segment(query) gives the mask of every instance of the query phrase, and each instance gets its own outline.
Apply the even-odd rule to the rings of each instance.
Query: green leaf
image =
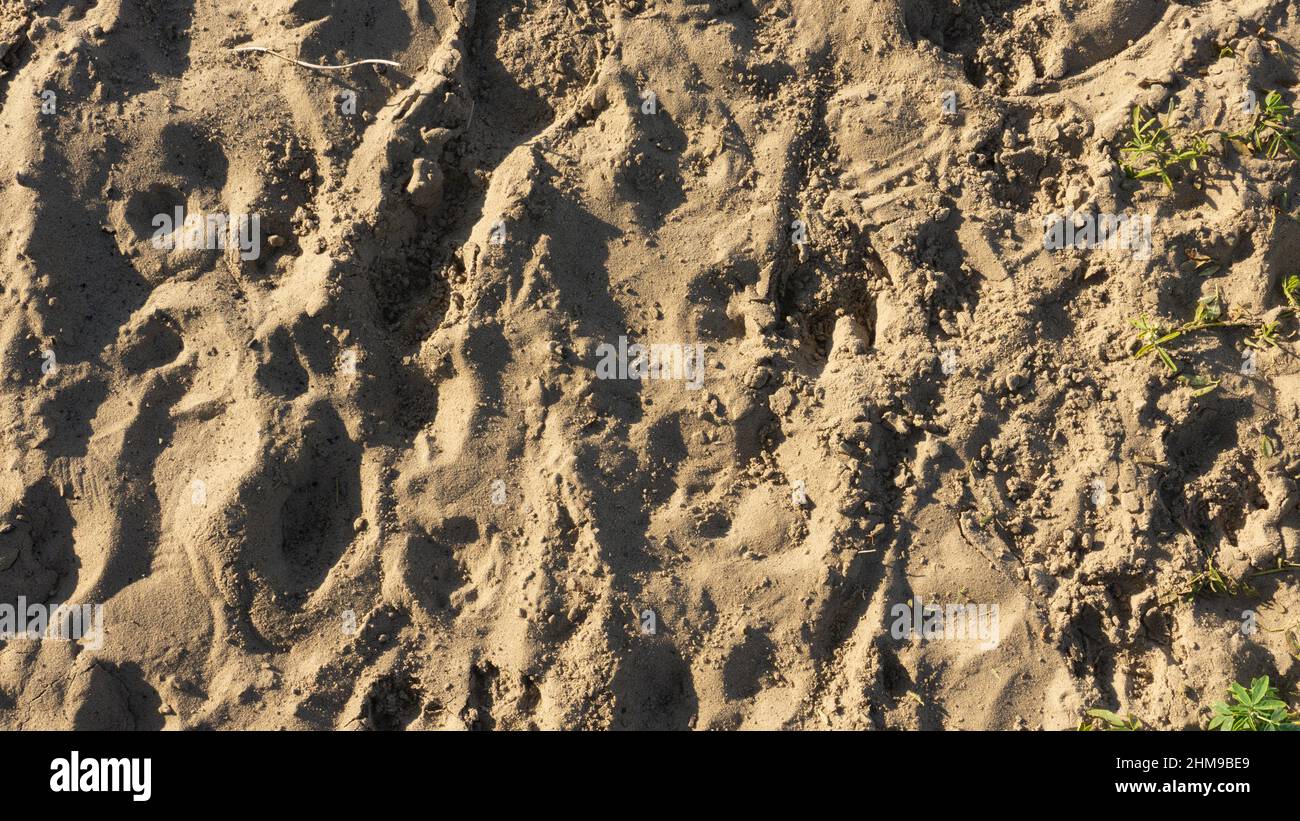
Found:
[[[1269,679],[1265,676],[1252,681],[1250,696],[1251,696],[1251,702],[1257,704],[1265,698],[1269,690]]]

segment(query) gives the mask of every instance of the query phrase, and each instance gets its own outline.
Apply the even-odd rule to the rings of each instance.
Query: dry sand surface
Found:
[[[0,632],[0,726],[11,728],[609,728],[1075,728],[1089,707],[1111,708],[1158,728],[1200,728],[1229,683],[1267,674],[1286,694],[1300,681],[1299,320],[1283,289],[1300,267],[1300,178],[1285,145],[1273,156],[1217,135],[1253,129],[1270,90],[1291,105],[1300,90],[1300,4],[1278,0],[0,0]],[[1178,147],[1207,134],[1208,155],[1140,181],[1121,170],[1134,105],[1159,114]],[[1080,227],[1122,218],[1140,242],[1052,248],[1053,213]],[[1193,319],[1215,320],[1162,344],[1179,374],[1139,350],[1137,317],[1167,330]],[[45,634],[5,626],[47,612]]]

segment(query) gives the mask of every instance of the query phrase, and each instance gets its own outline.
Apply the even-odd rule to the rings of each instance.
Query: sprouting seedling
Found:
[[[1223,320],[1223,310],[1219,293],[1217,288],[1215,294],[1199,300],[1192,320],[1172,329],[1166,329],[1151,320],[1145,313],[1132,322],[1139,332],[1138,340],[1142,345],[1134,354],[1134,359],[1140,359],[1154,352],[1159,357],[1171,376],[1179,374],[1179,368],[1164,346],[1187,334],[1207,329],[1226,326],[1232,324]]]
[[[1253,130],[1252,137],[1257,148],[1266,147],[1266,153],[1269,158],[1276,158],[1283,148],[1294,157],[1300,160],[1300,147],[1296,142],[1295,129],[1288,124],[1293,112],[1292,107],[1283,102],[1281,94],[1273,90],[1265,98],[1263,107],[1258,113],[1257,122]]]
[[[1193,172],[1200,172],[1199,160],[1210,157],[1214,151],[1209,138],[1202,134],[1192,136],[1190,146],[1180,151],[1176,156],[1179,161],[1187,163]]]
[[[1266,435],[1260,435],[1258,442],[1259,450],[1262,456],[1266,458],[1272,458],[1276,453],[1276,446],[1274,440],[1270,437]]]
[[[1261,350],[1280,347],[1278,342],[1282,337],[1282,322],[1279,318],[1271,321],[1262,320],[1255,330],[1253,336],[1245,341],[1246,345]],[[1292,275],[1282,283],[1283,294],[1287,304],[1280,308],[1283,314],[1296,318],[1300,318],[1300,276]]]
[[[1132,179],[1141,180],[1158,177],[1168,189],[1173,189],[1173,180],[1169,172],[1184,163],[1194,171],[1200,171],[1198,160],[1211,156],[1210,142],[1201,135],[1194,136],[1189,146],[1180,148],[1175,145],[1170,132],[1156,115],[1148,116],[1140,106],[1135,106],[1132,113],[1131,138],[1121,148],[1121,169]],[[1171,102],[1166,118],[1172,114],[1175,105]]]
[[[1176,339],[1181,333],[1170,333],[1154,322],[1144,313],[1131,322],[1139,332],[1138,340],[1144,344],[1134,355],[1136,359],[1153,352],[1158,356],[1171,375],[1178,373],[1178,367],[1169,353],[1163,346],[1167,342]]]
[[[1293,311],[1300,311],[1300,275],[1292,275],[1283,282],[1283,291],[1290,307]]]
[[[1161,178],[1168,187],[1172,188],[1172,182],[1167,171],[1167,157],[1170,152],[1170,138],[1168,132],[1156,117],[1146,118],[1141,107],[1135,106],[1133,110],[1131,127],[1132,135],[1129,140],[1121,149],[1121,155],[1126,155],[1130,161],[1121,163],[1121,167],[1128,176],[1139,180],[1155,176]]]
[[[1300,570],[1300,563],[1292,562],[1288,562],[1279,557],[1274,567],[1264,570],[1254,572],[1249,576],[1252,578],[1262,577],[1284,573],[1288,573]]]
[[[1218,567],[1210,556],[1206,555],[1203,569],[1191,577],[1179,594],[1187,600],[1207,595],[1222,595],[1226,596],[1255,595],[1255,590],[1247,583],[1231,576]]]
[[[1144,313],[1131,322],[1138,331],[1137,342],[1141,345],[1133,355],[1136,360],[1153,353],[1162,361],[1169,377],[1178,377],[1181,382],[1193,389],[1193,396],[1199,397],[1209,393],[1219,386],[1220,380],[1211,377],[1180,375],[1180,368],[1166,346],[1185,335],[1212,329],[1236,327],[1252,328],[1256,330],[1256,340],[1259,345],[1267,344],[1267,340],[1259,335],[1259,325],[1252,319],[1226,319],[1220,293],[1217,288],[1213,295],[1201,298],[1198,302],[1192,319],[1172,329],[1166,328]]]
[[[1300,224],[1300,208],[1292,209],[1290,203],[1290,194],[1287,192],[1282,192],[1271,202],[1272,218],[1270,229],[1274,228],[1279,217],[1285,218]]]
[[[1253,336],[1243,342],[1248,346],[1261,350],[1279,347],[1281,321],[1275,320],[1270,322],[1263,322],[1256,328]]]
[[[1180,382],[1188,387],[1192,390],[1192,396],[1198,398],[1207,395],[1219,387],[1221,380],[1216,378],[1199,375],[1180,375],[1178,378]]]
[[[1300,730],[1300,725],[1275,687],[1271,686],[1268,675],[1252,679],[1249,689],[1234,681],[1228,689],[1234,703],[1220,701],[1213,705],[1213,715],[1207,728],[1211,730],[1234,731],[1259,731]]]
[[[1215,259],[1196,250],[1186,249],[1184,253],[1187,259],[1185,266],[1191,266],[1194,273],[1202,277],[1211,277],[1222,271],[1223,266]]]
[[[1078,728],[1079,731],[1138,731],[1144,729],[1141,721],[1130,714],[1127,718],[1122,718],[1117,714],[1108,710],[1095,708],[1087,710],[1087,714],[1090,718],[1081,722]]]
[[[1189,331],[1222,325],[1221,319],[1223,315],[1220,293],[1216,287],[1215,295],[1201,298],[1197,304],[1192,322],[1184,326],[1184,331]]]
[[[1245,340],[1245,345],[1261,350],[1280,347],[1279,341],[1282,337],[1282,319],[1280,317],[1271,321],[1261,320],[1250,339]],[[1300,276],[1292,275],[1283,281],[1282,290],[1287,304],[1281,307],[1281,313],[1300,320]]]
[[[1253,154],[1262,154],[1270,159],[1276,159],[1284,150],[1300,160],[1300,146],[1296,142],[1297,137],[1294,128],[1288,124],[1293,112],[1293,108],[1285,103],[1280,93],[1276,91],[1270,91],[1265,97],[1262,105],[1257,108],[1254,120],[1250,127],[1237,133],[1225,135],[1229,141],[1243,144]]]
[[[1202,569],[1191,576],[1181,588],[1170,592],[1175,596],[1188,600],[1207,595],[1223,595],[1236,597],[1242,595],[1258,595],[1256,591],[1246,582],[1236,578],[1217,567],[1214,561],[1212,551],[1204,546],[1202,542],[1185,522],[1178,520],[1178,524],[1191,540],[1203,557]],[[1162,606],[1173,602],[1166,596],[1162,596]]]

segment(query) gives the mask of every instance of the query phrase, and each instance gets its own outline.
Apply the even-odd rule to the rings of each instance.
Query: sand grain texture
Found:
[[[0,0],[0,386],[0,601],[103,603],[104,646],[8,639],[0,649],[0,726],[11,728],[1067,728],[1091,705],[1132,712],[1157,728],[1199,727],[1228,682],[1262,674],[1295,685],[1300,575],[1258,577],[1257,596],[1178,597],[1211,548],[1217,565],[1238,576],[1300,560],[1300,367],[1293,338],[1259,354],[1256,372],[1241,373],[1244,333],[1197,336],[1179,358],[1224,381],[1202,398],[1129,353],[1139,312],[1181,321],[1216,286],[1227,304],[1263,314],[1279,306],[1283,277],[1300,271],[1300,223],[1275,213],[1279,195],[1297,196],[1296,163],[1225,153],[1198,184],[1132,184],[1115,162],[1134,103],[1161,111],[1178,94],[1177,123],[1190,129],[1242,127],[1244,88],[1298,90],[1300,8],[1294,0],[994,0],[965,4],[918,0],[256,0]],[[1071,209],[1155,215],[1152,257],[1044,249],[1042,215]],[[891,638],[891,608],[916,598],[998,605],[999,644]],[[597,379],[597,348],[620,338],[706,346],[704,383]],[[179,206],[190,212],[260,215],[261,253],[154,248],[152,219]],[[330,66],[368,58],[401,64],[319,72],[237,48],[251,44]],[[1226,261],[1212,279],[1183,266],[1187,249]],[[1242,633],[1247,608],[1269,629]]]

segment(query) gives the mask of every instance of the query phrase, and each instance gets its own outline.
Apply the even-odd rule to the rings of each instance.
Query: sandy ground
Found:
[[[1071,728],[1089,707],[1116,708],[1158,728],[1200,727],[1228,683],[1267,673],[1288,693],[1299,677],[1300,362],[1282,283],[1300,269],[1297,162],[1224,148],[1171,182],[1129,180],[1118,165],[1135,103],[1165,113],[1177,134],[1249,127],[1246,91],[1296,101],[1300,8],[1294,0],[455,0],[0,0],[0,605],[101,607],[102,632],[37,638],[11,631],[0,649],[0,726],[11,728]],[[1215,329],[1169,343],[1183,375],[1219,381],[1206,395],[1134,353],[1138,315],[1175,326],[1216,290],[1230,315],[1277,318],[1281,335],[1256,351],[1244,326]],[[1046,247],[1045,215],[1075,212],[1150,217],[1149,250]],[[258,217],[245,245],[190,247],[158,220],[174,213]],[[633,351],[611,366],[621,341],[658,347],[663,369],[640,375]],[[312,69],[238,46],[258,46],[316,64],[385,60],[335,71]],[[1195,592],[1211,566],[1229,581]]]

